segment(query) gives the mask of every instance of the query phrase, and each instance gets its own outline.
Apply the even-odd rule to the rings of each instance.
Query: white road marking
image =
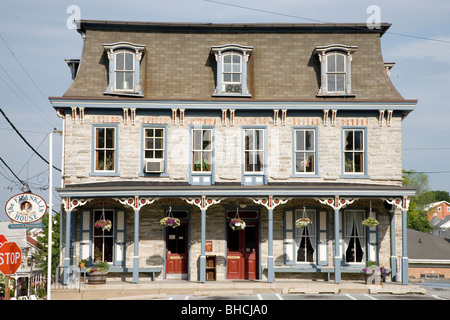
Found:
[[[276,296],[279,300],[283,300],[283,298],[277,293],[275,294]]]
[[[363,295],[373,300],[379,300],[374,297],[370,295],[366,294]]]
[[[356,298],[348,294],[346,294],[346,296],[353,300],[358,300]]]
[[[435,299],[445,300],[447,299],[439,297],[436,295],[432,295],[432,297],[436,298]]]

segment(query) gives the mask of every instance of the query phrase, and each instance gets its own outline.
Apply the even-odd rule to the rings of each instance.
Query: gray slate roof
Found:
[[[410,229],[408,229],[408,257],[411,259],[429,259],[446,260],[450,260],[450,242],[445,239],[445,238]]]

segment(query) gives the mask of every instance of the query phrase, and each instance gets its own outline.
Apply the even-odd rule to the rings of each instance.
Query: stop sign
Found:
[[[7,242],[7,240],[5,236],[4,235],[0,235],[0,247],[3,243]]]
[[[22,254],[21,250],[15,242],[5,242],[0,248],[0,272],[6,275],[12,275],[16,273],[21,264],[21,254]]]

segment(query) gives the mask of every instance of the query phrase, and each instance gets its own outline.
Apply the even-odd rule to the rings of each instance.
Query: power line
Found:
[[[331,23],[326,21],[308,18],[293,15],[275,12],[267,10],[265,10],[249,7],[238,5],[226,3],[218,1],[210,0],[204,0],[204,1],[218,4],[233,7],[249,10],[259,12],[271,14],[286,17],[304,20],[313,22],[322,23]],[[424,40],[439,42],[446,43],[450,44],[450,41],[446,40],[429,38],[417,36],[398,33],[388,31],[385,33],[389,34],[406,37],[414,38]],[[362,29],[355,26],[352,28],[358,29]]]
[[[22,185],[23,185],[27,184],[19,178],[14,172],[6,163],[0,156],[0,160],[9,170],[20,183],[22,183]]]
[[[29,147],[44,161],[48,164],[50,163],[32,147],[28,142],[15,127],[5,114],[1,108],[0,107],[0,111],[7,121],[16,132]],[[53,165],[53,168],[61,172],[61,170]]]

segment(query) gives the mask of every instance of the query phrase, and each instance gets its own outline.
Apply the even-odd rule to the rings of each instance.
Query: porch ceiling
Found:
[[[398,186],[354,183],[325,183],[321,182],[315,183],[270,183],[265,185],[249,186],[242,185],[239,183],[216,183],[215,185],[203,186],[194,186],[187,183],[179,182],[125,181],[116,181],[112,182],[99,182],[83,184],[72,184],[56,190],[61,197],[124,197],[135,196],[158,197],[197,197],[203,195],[211,197],[260,197],[264,196],[287,197],[328,197],[332,196],[351,197],[407,197],[414,196],[416,190],[413,188],[407,188]]]

